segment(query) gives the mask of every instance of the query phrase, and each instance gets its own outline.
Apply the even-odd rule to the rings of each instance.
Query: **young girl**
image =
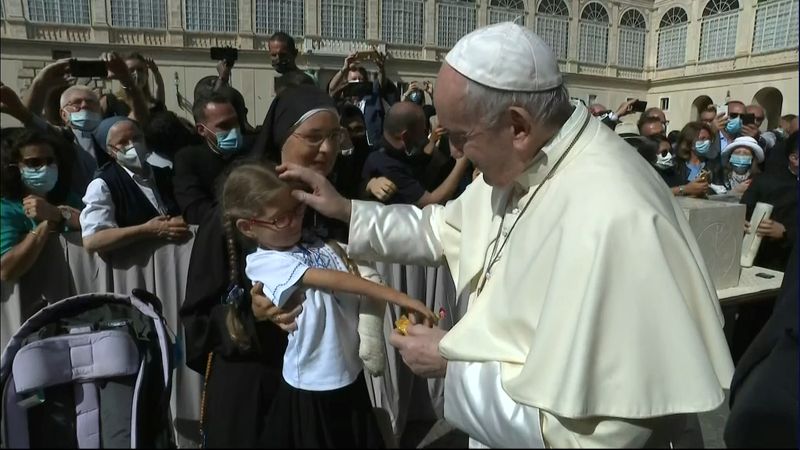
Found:
[[[273,168],[261,163],[247,163],[233,169],[223,186],[222,205],[230,255],[233,259],[237,254],[234,237],[236,230],[259,247],[246,258],[246,276],[253,282],[263,282],[265,294],[282,309],[297,294],[304,296],[303,311],[297,318],[297,330],[290,335],[284,357],[283,382],[277,393],[265,426],[263,445],[269,447],[384,447],[371,406],[359,358],[358,318],[360,298],[351,294],[386,300],[419,313],[432,324],[437,318],[423,303],[395,290],[366,280],[348,271],[349,263],[337,243],[323,243],[313,236],[300,237],[305,206],[292,197],[290,186],[278,178]],[[248,346],[248,340],[236,316],[229,316],[228,328],[234,340]]]

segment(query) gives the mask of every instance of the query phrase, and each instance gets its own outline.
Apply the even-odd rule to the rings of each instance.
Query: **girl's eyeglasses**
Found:
[[[32,168],[37,168],[56,163],[54,157],[32,157],[30,158],[26,158],[22,159],[21,163],[26,166]]]
[[[293,219],[301,217],[305,210],[302,203],[301,203],[292,211],[281,215],[275,218],[267,220],[261,220],[253,218],[248,219],[251,224],[271,227],[279,230],[287,228],[293,221]]]

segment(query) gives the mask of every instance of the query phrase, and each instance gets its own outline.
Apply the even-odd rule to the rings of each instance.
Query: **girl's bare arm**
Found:
[[[306,271],[301,280],[303,285],[334,291],[341,291],[364,296],[370,299],[379,299],[419,313],[424,319],[429,320],[433,323],[437,323],[438,317],[420,301],[394,289],[369,281],[351,273],[332,270],[311,268]]]

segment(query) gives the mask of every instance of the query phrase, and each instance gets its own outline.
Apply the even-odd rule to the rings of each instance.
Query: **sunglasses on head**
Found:
[[[22,160],[22,164],[28,167],[34,168],[38,168],[43,166],[50,165],[55,163],[55,157],[32,157],[30,158],[25,158]]]

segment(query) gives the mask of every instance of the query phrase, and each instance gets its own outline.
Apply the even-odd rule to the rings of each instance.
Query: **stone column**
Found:
[[[607,66],[618,66],[619,40],[619,34],[620,8],[619,4],[615,2],[610,5],[609,17],[610,23],[607,54]],[[607,75],[612,76],[616,76],[616,71],[609,68]]]
[[[27,39],[27,30],[25,25],[24,2],[26,0],[0,0],[4,2],[3,6],[4,18],[7,23],[2,37],[14,39]]]
[[[686,47],[687,55],[686,62],[687,66],[692,66],[696,65],[699,59],[700,44],[700,40],[702,24],[702,13],[704,6],[704,2],[693,2],[690,9],[688,9],[689,21],[687,33]]]
[[[567,67],[567,72],[577,72],[577,63],[579,52],[580,39],[579,20],[580,22],[581,6],[579,0],[572,0],[569,5],[570,9],[569,36],[568,44]]]
[[[305,36],[315,37],[319,37],[321,35],[320,5],[320,0],[304,0]],[[307,49],[311,49],[310,45]]]
[[[111,12],[107,8],[107,4],[105,0],[90,0],[92,34],[92,38],[95,43],[109,43],[109,34],[111,19]]]
[[[182,0],[166,0],[167,14],[167,27],[168,33],[167,42],[169,46],[178,47],[184,47],[184,25],[183,21],[184,13],[182,2]]]
[[[238,40],[239,48],[245,50],[252,50],[254,47],[254,29],[255,13],[253,0],[238,0],[238,7],[239,16],[238,21]]]
[[[488,5],[491,0],[481,0],[477,5],[477,13],[476,28],[482,27],[488,24]]]
[[[368,42],[380,41],[382,38],[381,34],[382,16],[381,6],[379,0],[365,0],[366,16],[366,30],[365,37]]]
[[[436,56],[435,50],[433,49],[436,45],[437,15],[437,7],[436,0],[425,0],[423,4],[423,41],[425,60],[435,60]]]
[[[749,56],[752,48],[754,35],[757,5],[755,1],[745,0],[740,3],[740,10],[738,15],[737,32],[737,37],[735,51],[735,55],[738,68],[740,60],[745,59]]]

